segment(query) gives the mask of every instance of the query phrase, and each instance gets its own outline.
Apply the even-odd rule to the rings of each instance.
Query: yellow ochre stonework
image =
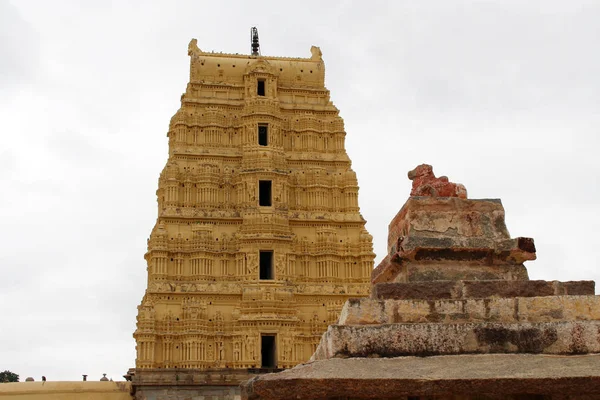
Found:
[[[287,58],[201,52],[194,38],[189,45],[190,81],[181,99],[181,106],[169,124],[169,159],[159,178],[158,196],[158,218],[149,238],[147,254],[148,287],[139,307],[135,335],[137,346],[136,368],[218,368],[291,367],[310,358],[328,325],[335,323],[347,298],[368,296],[373,262],[372,236],[365,230],[365,221],[359,212],[357,180],[344,146],[344,124],[324,85],[325,68],[319,48],[311,47],[311,58]]]

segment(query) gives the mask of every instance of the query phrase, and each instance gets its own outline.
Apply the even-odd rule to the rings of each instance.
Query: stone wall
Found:
[[[142,400],[240,400],[240,384],[260,374],[266,372],[259,369],[254,370],[242,369],[212,369],[208,370],[196,369],[136,369],[130,371],[134,392],[135,399]]]
[[[190,399],[197,400],[240,400],[241,398],[239,386],[189,386],[169,387],[161,386],[153,388],[146,388],[136,394],[136,399],[151,400],[186,400]]]
[[[6,383],[0,384],[0,399],[5,400],[133,400],[131,393],[131,382],[102,382],[84,381],[77,382],[62,381],[60,382],[28,382]]]

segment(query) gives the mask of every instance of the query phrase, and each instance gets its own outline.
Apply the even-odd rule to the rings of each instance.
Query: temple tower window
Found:
[[[259,251],[259,269],[260,267],[259,275],[260,280],[270,280],[274,279],[273,274],[273,251]]]
[[[257,82],[257,95],[260,96],[265,96],[265,91],[266,93],[265,86],[266,88],[266,83],[264,79],[258,79]]]
[[[268,180],[259,180],[259,206],[272,206],[272,181]]]
[[[262,146],[267,146],[268,144],[268,124],[259,124],[258,127],[258,144]]]

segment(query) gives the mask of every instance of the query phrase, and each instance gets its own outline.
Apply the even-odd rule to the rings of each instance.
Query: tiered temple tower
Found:
[[[136,370],[164,368],[287,368],[309,359],[327,326],[335,322],[347,297],[367,296],[373,263],[372,238],[359,211],[357,180],[344,146],[344,124],[324,85],[325,68],[319,48],[313,46],[311,58],[286,58],[202,52],[193,39],[189,44],[190,81],[169,127],[169,159],[159,178],[157,221],[148,241],[147,261],[148,287],[138,310],[137,329],[134,334],[137,344]]]

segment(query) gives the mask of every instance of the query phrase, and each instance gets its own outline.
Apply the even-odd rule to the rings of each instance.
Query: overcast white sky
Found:
[[[104,373],[117,380],[134,364],[135,314],[146,285],[144,253],[147,238],[155,220],[157,178],[167,159],[167,127],[188,81],[187,43],[195,36],[201,50],[249,53],[249,27],[258,26],[263,55],[310,57],[310,45],[321,46],[326,66],[326,84],[346,123],[347,149],[359,178],[361,210],[375,239],[376,263],[384,256],[388,223],[407,198],[411,187],[405,172],[423,162],[434,165],[434,172],[466,185],[470,198],[501,198],[507,211],[507,225],[513,237],[527,236],[535,238],[539,260],[527,263],[531,279],[563,280],[600,279],[598,243],[599,216],[600,42],[600,0],[378,1],[221,1],[0,1],[0,287],[0,370],[9,369],[25,377],[46,375],[49,380],[80,380],[85,372],[95,381]]]

